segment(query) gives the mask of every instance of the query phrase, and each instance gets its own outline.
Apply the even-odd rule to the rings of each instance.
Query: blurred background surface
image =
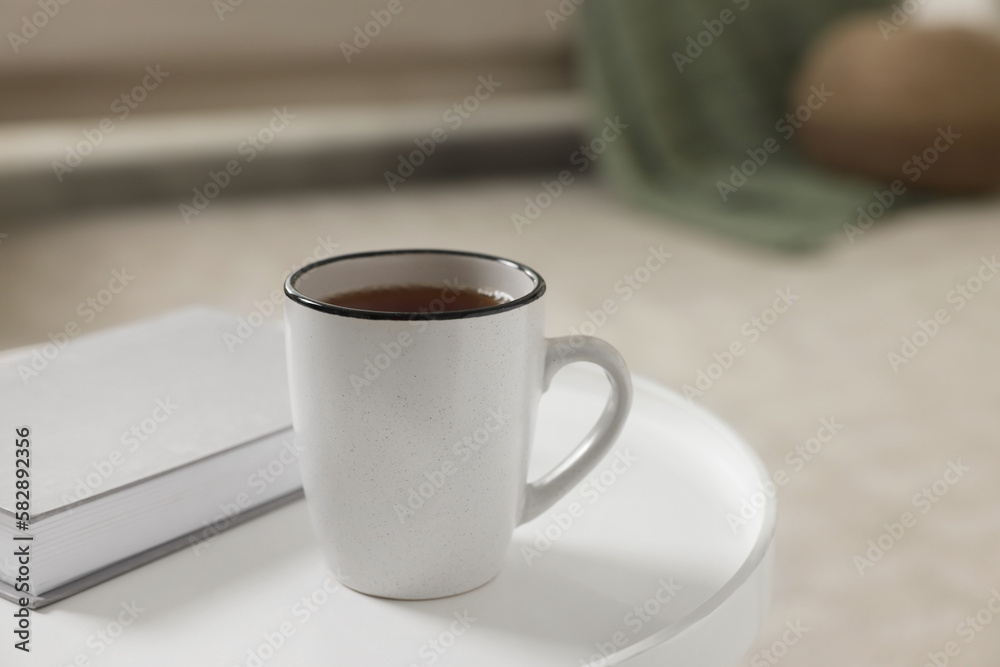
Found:
[[[349,2],[332,4],[241,1],[52,3],[16,0],[0,7],[5,42],[0,56],[0,348],[37,344],[77,320],[88,333],[192,303],[216,305],[244,317],[259,309],[289,271],[316,257],[377,248],[419,246],[470,249],[510,256],[537,268],[549,282],[548,336],[577,330],[655,246],[673,255],[597,333],[620,349],[634,371],[679,391],[696,386],[735,340],[747,349],[694,397],[745,435],[772,470],[790,476],[780,488],[774,607],[744,665],[922,665],[951,640],[961,649],[953,664],[994,665],[1000,655],[999,624],[963,637],[958,625],[984,607],[1000,583],[995,565],[1000,543],[998,474],[1000,282],[992,280],[1000,247],[1000,203],[993,194],[910,203],[879,213],[870,207],[891,185],[857,173],[871,225],[852,209],[819,249],[793,255],[683,225],[684,217],[631,207],[594,173],[614,168],[615,151],[585,153],[607,125],[581,81],[582,3]],[[906,25],[975,25],[990,33],[991,3],[943,3],[927,0]],[[918,519],[870,568],[857,563],[905,511]],[[78,309],[123,269],[135,279],[88,321]],[[815,436],[824,418],[844,427],[800,468],[795,452]],[[917,500],[957,460],[970,470],[930,504]],[[801,622],[809,632],[779,660],[768,653],[789,622]],[[723,5],[683,2],[695,38]],[[786,314],[758,325],[779,291],[797,297]],[[190,565],[172,555],[156,567],[181,581]],[[738,22],[711,43],[721,52],[735,39]],[[694,89],[719,97],[710,72]],[[630,146],[651,144],[625,132]]]

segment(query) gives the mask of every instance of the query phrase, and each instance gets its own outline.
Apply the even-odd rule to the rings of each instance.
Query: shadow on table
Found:
[[[259,578],[282,562],[299,555],[314,552],[316,548],[304,503],[300,499],[269,513],[196,542],[185,548],[40,610],[36,613],[66,612],[95,617],[96,622],[113,620],[121,611],[121,604],[135,601],[160,617],[181,612],[205,597],[226,596],[228,590],[252,587]]]
[[[476,619],[475,625],[511,635],[505,642],[516,652],[518,638],[527,644],[555,643],[579,652],[580,660],[600,658],[601,654],[633,644],[664,628],[692,611],[717,591],[725,577],[717,573],[706,572],[699,574],[698,564],[682,563],[647,565],[633,561],[626,562],[588,550],[584,552],[560,548],[542,552],[529,563],[520,548],[531,545],[521,540],[512,546],[502,572],[485,586],[463,595],[427,601],[403,601],[381,600],[382,604],[400,607],[412,613],[440,616],[441,627],[446,627],[467,609]]]

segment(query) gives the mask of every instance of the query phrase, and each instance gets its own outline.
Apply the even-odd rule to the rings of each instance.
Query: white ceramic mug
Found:
[[[582,480],[607,453],[624,425],[632,397],[630,375],[619,353],[603,340],[582,336],[543,338],[543,278],[525,265],[488,255],[442,250],[396,250],[340,256],[315,262],[291,274],[285,282],[288,368],[294,431],[302,447],[300,463],[307,504],[328,565],[344,585],[367,594],[400,599],[428,599],[462,593],[485,584],[499,572],[515,527],[539,515]],[[559,367],[580,360],[602,365],[613,387],[607,405],[589,434],[560,465],[536,482],[527,483],[528,458],[540,396]],[[333,294],[389,285],[441,286],[440,295],[417,312],[377,312],[334,306],[321,300]],[[510,302],[461,312],[443,310],[458,288],[508,294]]]

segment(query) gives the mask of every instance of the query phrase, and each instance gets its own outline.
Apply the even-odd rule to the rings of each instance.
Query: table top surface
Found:
[[[375,665],[493,665],[614,664],[629,652],[662,656],[704,635],[699,643],[717,646],[716,655],[699,657],[705,667],[731,667],[763,622],[770,573],[765,566],[774,530],[774,503],[741,515],[743,501],[758,494],[766,475],[757,455],[730,428],[681,397],[649,381],[638,379],[628,425],[613,450],[585,481],[537,519],[517,530],[502,572],[488,584],[462,596],[418,602],[374,598],[346,589],[330,575],[310,528],[306,503],[299,501],[34,613],[32,664],[61,665],[83,663],[128,667],[138,664],[273,665],[342,665],[349,667]],[[529,477],[535,478],[556,465],[602,410],[608,383],[600,371],[573,365],[558,374],[542,403]],[[735,595],[749,599],[734,613],[706,622]],[[96,629],[89,609],[108,616]]]

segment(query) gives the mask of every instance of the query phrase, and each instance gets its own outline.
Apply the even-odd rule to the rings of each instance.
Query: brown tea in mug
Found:
[[[507,295],[481,292],[467,287],[420,285],[390,285],[386,286],[376,286],[330,295],[320,300],[326,303],[347,308],[372,311],[405,313],[450,312],[478,309],[500,305],[511,300]]]

